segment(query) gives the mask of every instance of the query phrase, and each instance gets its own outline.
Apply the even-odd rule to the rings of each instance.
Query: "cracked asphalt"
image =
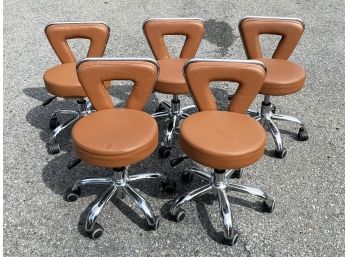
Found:
[[[63,1],[30,1],[6,0],[4,4],[4,234],[4,256],[258,256],[344,256],[344,36],[344,1],[288,1],[284,0],[238,1],[138,1],[87,0]],[[147,231],[144,219],[127,198],[123,201],[113,200],[103,211],[99,221],[105,229],[104,235],[94,242],[84,235],[82,226],[85,215],[94,200],[105,188],[85,188],[78,202],[68,203],[63,200],[64,191],[79,178],[89,176],[109,176],[109,171],[89,166],[83,163],[70,171],[65,166],[75,157],[70,140],[70,130],[58,137],[63,152],[54,156],[47,154],[46,145],[49,135],[48,121],[51,113],[58,108],[76,108],[74,101],[56,101],[44,108],[40,105],[48,97],[42,79],[44,70],[59,63],[43,32],[46,24],[55,21],[84,21],[103,20],[111,27],[111,33],[105,55],[117,57],[153,57],[142,31],[142,22],[149,17],[201,17],[206,25],[206,33],[196,57],[246,59],[238,31],[238,20],[247,15],[298,17],[305,21],[306,31],[290,59],[304,66],[308,72],[305,88],[294,95],[272,99],[282,113],[290,114],[304,120],[310,134],[310,141],[300,142],[293,140],[298,129],[294,124],[279,123],[288,152],[287,158],[280,160],[272,157],[273,143],[270,136],[263,159],[247,169],[238,183],[261,188],[276,199],[276,208],[272,214],[260,212],[260,201],[252,197],[236,193],[229,194],[234,213],[234,218],[241,236],[235,248],[222,244],[222,226],[217,202],[213,196],[205,196],[185,206],[187,217],[179,224],[168,219],[168,207],[174,196],[161,194],[159,190],[159,180],[133,184],[148,200],[161,218],[160,228],[156,231]],[[201,185],[202,181],[196,179],[189,185],[181,183],[180,175],[187,166],[198,166],[194,162],[188,161],[172,170],[167,159],[161,161],[155,152],[150,158],[132,167],[133,173],[157,171],[176,181],[178,192],[186,192]],[[227,95],[233,93],[236,87],[226,83],[214,83],[213,92],[221,109],[227,105]],[[129,81],[115,82],[111,92],[117,105],[122,106],[131,88]],[[262,37],[262,46],[268,55],[274,50],[278,37]],[[159,102],[170,97],[156,93],[149,100],[146,111],[153,112]],[[82,43],[69,41],[79,59],[85,55],[87,43],[82,39]],[[184,38],[169,38],[165,40],[171,45],[170,49],[175,55],[180,49]],[[180,147],[175,145],[171,158],[181,154]],[[259,108],[262,98],[258,95],[252,107]],[[187,104],[192,102],[189,96],[182,96],[182,103]],[[159,120],[161,132],[165,127],[165,121]]]

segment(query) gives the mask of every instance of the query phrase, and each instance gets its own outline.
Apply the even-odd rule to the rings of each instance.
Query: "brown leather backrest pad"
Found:
[[[45,30],[46,35],[51,45],[58,57],[62,63],[67,63],[76,62],[75,57],[68,44],[67,41],[69,39],[81,38],[90,40],[90,46],[88,52],[87,57],[102,57],[104,53],[105,49],[109,36],[109,28],[106,24],[102,23],[55,23],[47,26]]]
[[[185,75],[188,86],[199,110],[202,111],[217,110],[216,100],[210,90],[209,86],[210,82],[217,81],[226,81],[239,83],[237,90],[228,108],[228,111],[239,113],[245,113],[258,93],[263,84],[266,74],[264,66],[260,63],[258,64],[254,63],[230,61],[205,61],[203,60],[197,61],[193,58],[185,67]]]
[[[116,80],[130,80],[134,82],[133,88],[126,102],[126,108],[141,110],[144,108],[148,99],[152,93],[154,85],[158,76],[158,68],[156,64],[152,62],[143,60],[104,60],[101,58],[94,58],[91,60],[85,59],[81,61],[77,68],[77,72],[80,82],[92,104],[96,110],[110,109],[114,108],[112,99],[104,85],[102,82]]]
[[[145,22],[143,27],[144,33],[147,39],[151,49],[156,59],[166,59],[171,58],[170,54],[166,46],[164,39],[164,35],[182,35],[186,36],[186,39],[180,54],[180,58],[185,58],[190,59],[194,57],[199,47],[201,41],[204,35],[205,29],[204,23],[199,19],[150,19]]]
[[[278,35],[282,36],[276,49],[271,58],[287,60],[290,56],[296,46],[302,35],[304,31],[304,24],[299,20],[295,19],[264,17],[246,17],[240,21],[239,25],[239,29],[240,33],[244,46],[246,52],[247,58],[252,59],[258,59],[262,58],[262,53],[259,40],[259,35],[265,34],[269,34]]]

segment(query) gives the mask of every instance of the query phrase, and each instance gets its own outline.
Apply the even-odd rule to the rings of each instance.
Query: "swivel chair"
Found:
[[[150,205],[129,183],[137,180],[161,177],[159,173],[148,173],[133,175],[129,175],[129,166],[145,159],[156,149],[158,142],[158,129],[156,121],[148,114],[142,111],[151,94],[158,75],[158,68],[156,62],[150,59],[104,58],[87,58],[80,61],[77,66],[78,77],[96,111],[78,121],[72,129],[72,139],[75,151],[80,159],[91,165],[113,169],[114,173],[113,177],[107,178],[86,178],[78,180],[71,189],[68,189],[65,196],[67,201],[77,201],[82,186],[93,185],[105,185],[110,186],[99,198],[88,213],[85,225],[85,231],[94,240],[102,235],[103,229],[97,222],[98,216],[109,200],[114,196],[121,198],[124,194],[129,196],[143,213],[150,228],[158,229],[159,221]],[[115,108],[111,98],[105,86],[105,81],[112,80],[130,80],[134,82],[133,88],[127,100],[125,108]]]
[[[213,193],[218,196],[221,214],[224,226],[224,236],[228,244],[234,245],[239,237],[234,225],[231,208],[226,194],[226,190],[234,191],[251,194],[264,199],[262,206],[265,212],[273,212],[274,202],[266,193],[258,189],[232,183],[229,179],[234,171],[250,165],[254,163],[263,156],[266,140],[266,133],[262,126],[252,118],[244,115],[261,87],[266,75],[265,68],[261,62],[252,61],[215,60],[193,59],[186,64],[184,69],[187,83],[195,101],[199,111],[186,118],[181,125],[179,138],[182,149],[190,158],[202,165],[213,168],[213,172],[208,173],[199,169],[190,169],[191,173],[205,180],[208,184],[176,198],[170,209],[170,213],[177,222],[181,221],[185,216],[185,212],[181,207],[186,203],[198,197],[208,193]],[[214,97],[208,87],[211,81],[227,81],[240,83],[238,88],[229,106],[227,111],[218,111]]]
[[[196,107],[193,105],[182,107],[178,96],[184,94],[188,94],[189,90],[186,84],[183,74],[183,67],[186,61],[194,57],[204,35],[205,28],[203,21],[197,18],[157,18],[146,20],[143,25],[143,30],[152,51],[160,67],[160,74],[155,86],[154,91],[166,94],[172,94],[172,98],[171,103],[165,102],[161,102],[156,110],[152,115],[155,118],[165,117],[170,119],[164,138],[158,153],[161,158],[167,158],[170,154],[173,134],[179,127],[181,120],[189,116],[187,111]],[[186,39],[180,54],[180,58],[173,58],[170,54],[164,40],[164,35],[185,35]]]
[[[302,89],[304,85],[306,77],[305,69],[299,65],[289,61],[288,59],[299,41],[304,31],[304,24],[302,20],[291,18],[265,17],[245,17],[239,23],[239,29],[246,53],[248,59],[254,59],[263,62],[267,68],[267,75],[259,94],[265,95],[262,103],[260,111],[249,110],[248,113],[261,123],[267,129],[271,132],[275,145],[275,156],[279,158],[284,158],[287,152],[283,145],[280,132],[273,120],[296,122],[300,127],[297,135],[298,141],[306,141],[309,137],[308,133],[303,122],[296,118],[288,115],[277,113],[275,105],[271,103],[270,96],[283,96],[295,93]],[[281,35],[282,37],[276,49],[271,58],[267,58],[262,55],[259,40],[260,34],[268,34]]]
[[[92,112],[92,107],[90,103],[85,100],[86,94],[81,86],[76,73],[76,60],[73,53],[67,43],[68,39],[82,38],[90,40],[90,46],[87,55],[89,57],[102,57],[109,37],[109,27],[103,22],[60,22],[47,25],[45,29],[45,33],[53,49],[62,63],[47,70],[44,74],[43,77],[47,91],[54,96],[43,103],[44,107],[57,97],[68,99],[72,98],[77,99],[78,110],[70,110],[60,109],[55,111],[51,116],[49,127],[53,130],[48,143],[48,152],[51,154],[56,154],[60,152],[60,147],[56,139],[57,135],[67,128],[82,117],[87,115]],[[61,125],[56,114],[71,116],[65,121]],[[110,85],[110,82],[105,82],[106,87]]]

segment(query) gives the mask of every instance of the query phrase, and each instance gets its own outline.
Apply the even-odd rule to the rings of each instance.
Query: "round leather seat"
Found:
[[[183,73],[183,65],[189,60],[184,58],[178,59],[162,59],[157,61],[160,67],[160,72],[159,76],[155,85],[155,90],[161,93],[170,94],[188,94],[189,92]]]
[[[267,73],[266,78],[262,87],[259,94],[278,96],[291,94],[296,92],[303,88],[305,82],[306,74],[305,69],[299,65],[298,65],[286,60],[264,58],[259,60],[265,64],[267,68]]]
[[[76,63],[66,63],[54,67],[49,69],[45,72],[43,77],[46,87],[47,91],[52,94],[59,97],[70,98],[75,98],[86,97],[86,94],[83,89],[81,85],[77,76],[76,67]]]
[[[120,109],[107,109],[95,112],[83,118],[76,123],[72,130],[72,138],[77,155],[83,160],[92,165],[113,168],[118,168],[133,164],[146,158],[156,149],[158,142],[158,129],[156,121],[148,114],[141,111],[130,109],[118,108]]]
[[[192,159],[203,165],[216,169],[236,169],[245,167],[254,163],[263,156],[266,142],[266,134],[264,128],[256,121],[250,117],[238,113],[218,111],[203,111],[194,114],[184,120],[180,128],[180,141],[183,151]]]

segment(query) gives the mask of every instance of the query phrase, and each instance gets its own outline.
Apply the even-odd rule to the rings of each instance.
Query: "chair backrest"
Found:
[[[262,58],[262,53],[260,45],[259,36],[263,34],[267,34],[280,35],[281,39],[278,44],[276,49],[271,58],[287,60],[295,48],[302,35],[304,31],[304,24],[302,20],[295,18],[269,17],[265,17],[249,16],[242,19],[239,23],[239,29],[240,33],[246,53],[248,59],[258,59]]]
[[[159,70],[158,64],[153,59],[143,58],[145,59],[137,58],[84,58],[77,65],[77,72],[79,80],[88,97],[97,111],[105,109],[110,109],[115,108],[112,99],[104,85],[104,82],[115,80],[130,80],[134,82],[133,88],[126,102],[126,108],[141,110],[144,108],[153,90],[153,88],[158,76]]]
[[[184,72],[187,84],[194,99],[199,111],[204,111],[217,110],[217,107],[215,99],[209,87],[210,83],[214,81],[222,81],[237,82],[239,85],[229,105],[228,111],[244,114],[255,98],[263,84],[266,74],[266,69],[263,63],[256,61],[244,61],[220,59],[192,59],[185,64],[184,68]]]
[[[199,47],[201,41],[204,35],[205,29],[204,23],[201,19],[197,18],[153,18],[145,21],[143,25],[143,30],[152,51],[156,59],[167,59],[171,58],[170,54],[165,43],[164,38],[165,35],[182,35],[186,36],[184,44],[180,54],[180,58],[185,58],[190,59],[194,57]]]
[[[47,25],[45,29],[45,33],[52,47],[57,55],[59,59],[62,63],[69,63],[76,62],[76,59],[67,42],[68,39],[72,39],[81,38],[90,40],[90,46],[86,57],[102,57],[104,53],[107,42],[109,37],[110,29],[106,23],[102,22],[58,22],[56,23],[52,23]]]

